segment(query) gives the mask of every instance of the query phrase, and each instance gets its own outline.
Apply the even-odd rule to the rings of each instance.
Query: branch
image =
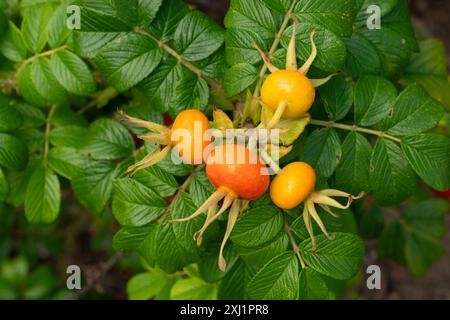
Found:
[[[330,121],[312,120],[311,119],[310,124],[318,126],[329,127],[330,127],[343,130],[364,133],[376,136],[381,138],[385,138],[398,143],[401,143],[401,139],[397,137],[388,134],[382,131],[379,131],[365,128],[359,127],[355,125],[348,125],[337,123]]]
[[[198,77],[202,78],[207,81],[210,86],[214,89],[219,89],[222,85],[217,81],[205,76],[202,70],[201,70],[193,64],[185,59],[173,49],[169,46],[152,35],[141,27],[135,27],[134,31],[143,35],[151,39],[157,43],[159,47],[175,58],[179,63],[183,65],[198,76]]]

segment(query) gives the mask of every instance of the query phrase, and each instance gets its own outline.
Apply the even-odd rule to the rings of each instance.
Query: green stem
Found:
[[[305,267],[305,263],[301,255],[300,249],[296,243],[290,227],[287,220],[285,218],[285,231],[288,236],[288,237],[295,252],[300,262],[302,269],[306,268]]]
[[[198,76],[198,77],[202,78],[207,81],[210,86],[214,89],[219,89],[222,85],[217,81],[205,76],[202,70],[201,70],[193,64],[185,59],[173,49],[169,46],[155,37],[151,34],[141,27],[135,27],[134,31],[148,37],[157,43],[159,47],[175,58],[179,63],[183,65]]]
[[[57,107],[57,105],[52,105],[46,120],[45,136],[44,153],[44,166],[46,167],[48,166],[48,162],[49,144],[49,139],[51,128],[51,121],[55,111],[56,111]]]
[[[291,6],[286,14],[284,19],[278,32],[277,33],[270,49],[267,56],[271,60],[280,42],[282,34],[283,34],[287,27],[290,19],[291,19],[292,13],[295,7],[297,0],[293,0]],[[253,96],[252,105],[251,109],[254,110],[256,105],[259,100],[260,90],[260,85],[261,80],[264,76],[268,69],[266,64],[264,64],[259,74],[256,87]]]
[[[57,52],[61,51],[67,48],[67,45],[63,45],[63,46],[56,48],[43,52],[37,54],[21,62],[21,67],[32,62],[37,59],[41,57],[51,56],[52,55]]]
[[[397,137],[388,134],[382,131],[379,131],[365,128],[359,127],[355,125],[348,125],[337,123],[331,121],[311,120],[310,123],[312,125],[327,127],[330,127],[343,130],[364,133],[376,136],[381,138],[385,138],[393,141],[399,143],[401,143],[401,139]]]

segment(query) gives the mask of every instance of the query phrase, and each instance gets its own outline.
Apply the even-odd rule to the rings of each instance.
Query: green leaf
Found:
[[[113,246],[114,250],[137,250],[141,245],[146,238],[155,230],[156,224],[151,224],[146,226],[140,227],[129,227],[122,228],[114,235],[113,242]]]
[[[26,166],[28,161],[28,152],[27,148],[22,141],[14,136],[8,134],[0,133],[0,165],[8,169],[13,170],[19,171],[24,170]]]
[[[133,149],[134,145],[131,135],[123,125],[113,120],[104,118],[95,121],[90,127],[88,136],[82,150],[83,153],[88,154],[93,158],[99,160],[110,160],[124,158],[129,155],[130,155]]]
[[[397,91],[394,85],[386,79],[377,76],[369,75],[363,75],[358,81],[355,86],[355,115],[354,113],[355,123],[364,126],[371,126],[376,124],[387,117],[394,104],[397,96]]]
[[[400,148],[394,142],[382,139],[378,139],[372,153],[370,165],[370,182],[373,193],[377,202],[383,205],[389,205],[398,204],[412,195],[416,188],[416,176],[406,160],[402,155]]]
[[[134,276],[128,281],[127,286],[127,293],[129,300],[148,300],[152,298],[158,294],[163,288],[167,280],[164,273],[160,272],[146,272]]]
[[[159,11],[157,16],[152,23],[149,28],[150,32],[158,39],[163,42],[167,42],[173,39],[175,31],[179,22],[182,20],[184,16],[190,12],[189,8],[185,2],[180,0],[165,0],[162,5]]]
[[[383,62],[374,44],[372,43],[362,35],[358,33],[353,33],[351,37],[342,39],[347,47],[347,56],[344,69],[351,76],[356,78],[363,74],[379,74],[383,73]]]
[[[256,64],[261,62],[262,58],[260,53],[254,48],[253,44],[257,44],[262,50],[266,50],[266,45],[263,40],[258,33],[251,30],[232,28],[226,30],[225,40],[226,46],[226,59],[229,65],[233,65],[241,63],[245,63]]]
[[[70,147],[61,146],[61,147],[52,148],[49,153],[48,156],[49,167],[57,173],[62,176],[70,180],[72,180],[76,176],[81,175],[88,164],[90,160],[84,155],[80,153],[74,148]]]
[[[315,253],[312,252],[312,240],[308,239],[302,242],[299,246],[306,264],[314,270],[322,274],[330,277],[334,279],[344,280],[351,279],[360,269],[364,252],[364,243],[359,237],[353,234],[345,233],[335,233],[335,240],[329,240],[326,236],[322,234],[316,237],[317,249]]]
[[[406,68],[402,78],[399,81],[402,85],[406,86],[413,83],[418,83],[422,85],[432,97],[444,104],[449,111],[450,105],[450,84],[448,78],[445,46],[442,41],[431,39],[420,42],[420,52],[413,55],[409,64]]]
[[[47,104],[62,104],[67,100],[67,95],[64,89],[58,82],[53,73],[51,69],[50,61],[46,58],[39,58],[32,63],[30,73],[30,79],[36,93],[45,100]]]
[[[276,23],[274,18],[269,9],[259,0],[232,0],[224,22],[226,29],[233,28],[250,30],[260,35],[264,42],[268,43],[272,41],[276,33]]]
[[[225,96],[230,97],[236,95],[240,93],[253,84],[258,78],[258,71],[255,67],[250,64],[246,63],[240,63],[232,67],[226,72],[223,83],[225,91]]]
[[[148,98],[149,103],[155,107],[159,112],[163,113],[168,112],[170,107],[175,99],[174,91],[183,74],[183,67],[173,58],[168,58],[165,62],[158,67],[153,73],[142,82],[140,86],[143,92]]]
[[[445,249],[436,239],[420,233],[414,232],[411,233],[405,232],[405,246],[404,250],[406,262],[409,270],[414,276],[419,277],[424,276],[428,268],[432,266],[436,262],[444,255]]]
[[[114,179],[117,174],[116,167],[113,162],[103,161],[92,161],[84,168],[83,172],[73,177],[72,186],[75,193],[81,204],[94,214],[100,214],[103,210],[111,195]]]
[[[392,135],[401,136],[411,135],[421,133],[435,127],[437,125],[444,115],[444,110],[441,104],[429,96],[428,94],[420,85],[414,84],[405,89],[398,97],[388,117],[383,123],[383,128],[388,129],[387,132]]]
[[[299,21],[317,24],[333,32],[338,36],[346,36],[351,35],[353,31],[352,27],[355,16],[355,3],[351,0],[326,0],[322,1],[308,0],[299,0],[294,10],[294,15]]]
[[[287,13],[292,2],[291,0],[263,0],[266,6],[273,10],[277,11],[277,13],[279,13],[283,14]]]
[[[406,137],[402,139],[402,143],[401,145],[403,153],[414,170],[428,185],[438,190],[445,191],[450,189],[450,142],[449,138],[443,135],[435,134],[421,134],[421,135]]]
[[[292,252],[285,252],[275,257],[264,266],[251,280],[248,285],[247,290],[250,299],[259,300],[293,300],[298,297],[299,285],[299,279],[298,275],[299,269],[297,258]]]
[[[112,204],[112,210],[115,217],[122,226],[131,227],[137,227],[145,225],[151,222],[163,214],[167,206],[165,200],[159,196],[156,192],[133,179],[129,178],[125,178],[114,181],[114,194]]]
[[[260,268],[264,266],[273,257],[278,255],[284,252],[288,249],[289,243],[289,239],[285,233],[281,232],[277,237],[269,242],[258,247],[241,247],[235,246],[236,251],[237,251],[239,256],[248,264],[254,267]]]
[[[14,108],[20,113],[22,118],[23,118],[23,127],[40,127],[44,125],[45,123],[46,117],[42,110],[34,106],[27,104],[23,102],[19,102],[14,104]]]
[[[156,262],[159,267],[168,273],[172,273],[187,265],[196,262],[199,258],[197,246],[193,238],[194,233],[201,228],[201,218],[199,217],[188,222],[160,225],[156,233],[155,244]],[[187,194],[182,194],[175,202],[174,207],[171,213],[170,219],[176,219],[188,217],[195,212],[196,207],[190,198]],[[166,252],[170,252],[169,256]]]
[[[415,230],[425,235],[436,238],[442,238],[445,233],[445,218],[449,208],[448,202],[444,200],[433,199],[429,199],[418,203],[406,209],[403,217],[407,224]]]
[[[217,288],[214,284],[209,284],[197,278],[189,278],[187,279],[180,280],[172,287],[171,294],[171,299],[176,300],[217,300]]]
[[[241,261],[243,260],[238,260],[234,266],[229,269],[221,281],[219,285],[218,294],[218,299],[223,300],[244,300],[246,281],[246,265]]]
[[[181,158],[178,153],[172,153],[171,155],[167,157],[157,164],[157,166],[166,172],[172,175],[179,177],[184,177],[190,174],[191,174],[194,169],[193,165],[184,164]]]
[[[73,46],[75,53],[84,58],[95,58],[99,51],[106,45],[115,39],[122,36],[122,37],[126,35],[126,33],[114,32],[74,32],[72,37],[73,39]]]
[[[99,69],[106,77],[107,82],[119,91],[125,91],[137,84],[146,77],[157,67],[161,60],[162,56],[162,49],[157,46],[156,42],[141,34],[130,33],[124,36],[120,36],[116,38],[102,49],[96,58],[97,65]]]
[[[200,171],[193,176],[191,181],[189,185],[189,190],[192,198],[194,202],[197,206],[201,206],[212,194],[215,190],[214,186],[212,185],[204,171]]]
[[[25,214],[28,221],[32,223],[51,223],[55,221],[59,215],[61,199],[60,183],[57,176],[49,169],[43,168],[36,169],[29,182],[25,198]]]
[[[42,107],[46,106],[49,104],[45,96],[42,96],[38,91],[33,81],[32,76],[32,70],[33,68],[31,64],[27,64],[22,67],[19,71],[18,85],[20,93],[24,100],[34,105]]]
[[[319,273],[308,267],[301,270],[299,280],[300,285],[299,294],[299,300],[330,300],[329,291],[326,283],[323,278]]]
[[[64,126],[53,129],[50,133],[49,138],[50,143],[55,146],[64,147],[70,147],[76,149],[80,148],[83,145],[84,141],[81,137],[85,137],[88,132],[86,128],[78,126],[72,125]]]
[[[225,276],[228,271],[224,273],[219,269],[218,264],[218,260],[220,248],[220,243],[211,242],[213,243],[207,243],[204,248],[204,252],[201,253],[199,262],[197,263],[198,268],[198,272],[202,280],[203,280],[209,283],[215,283],[221,280]],[[227,270],[232,269],[239,257],[237,256],[236,252],[232,246],[226,246],[223,253],[225,260],[227,263]]]
[[[278,233],[283,229],[284,221],[282,213],[274,206],[268,206],[252,209],[243,214],[236,223],[230,238],[235,245],[246,247],[257,247],[275,238]]]
[[[353,87],[352,82],[343,75],[339,75],[332,78],[329,82],[322,86],[318,89],[321,100],[324,106],[327,113],[328,117],[331,121],[337,121],[341,120],[346,117],[351,108],[353,104]]]
[[[23,205],[28,184],[31,177],[35,170],[41,163],[40,159],[36,159],[35,157],[30,157],[30,161],[28,161],[28,164],[23,171],[13,171],[7,172],[7,179],[9,186],[9,193],[7,201],[15,207],[18,207]]]
[[[48,40],[47,35],[47,26],[53,13],[53,9],[51,4],[44,4],[46,5],[34,6],[27,10],[23,18],[22,27],[21,26],[24,42],[30,52],[37,53],[41,52],[44,48]]]
[[[370,188],[369,176],[370,160],[372,151],[372,147],[366,138],[362,135],[355,132],[351,132],[346,137],[342,145],[342,158],[339,165],[336,170],[335,178],[336,188],[340,190],[345,190],[350,193],[356,195],[362,191],[369,192]]]
[[[52,16],[48,24],[48,41],[51,47],[54,48],[58,47],[64,44],[64,43],[72,32],[67,26],[67,12],[68,4],[62,4],[54,11]]]
[[[173,103],[169,108],[170,115],[174,118],[181,112],[188,108],[192,108],[194,104],[198,102],[198,106],[200,110],[204,110],[208,104],[210,94],[208,84],[204,79],[199,77],[195,74],[183,68],[183,74],[176,86],[172,96],[174,96]]]
[[[149,25],[155,18],[163,2],[163,0],[138,0],[138,9],[140,20],[144,25]]]
[[[13,22],[9,21],[9,27],[7,32],[0,41],[0,51],[4,56],[10,60],[15,62],[19,62],[26,59],[27,55],[27,51],[21,31],[19,30]]]
[[[83,96],[89,96],[95,89],[96,85],[93,77],[87,65],[75,54],[67,50],[63,50],[54,54],[51,59],[51,68],[56,78],[63,87],[68,91],[75,94]]]
[[[139,171],[133,175],[133,179],[134,179],[145,186],[153,190],[158,193],[162,197],[167,197],[171,196],[177,192],[179,185],[175,178],[170,174],[163,170],[156,165]]]
[[[175,50],[187,60],[190,61],[198,61],[206,58],[209,56],[221,47],[224,41],[224,32],[218,25],[205,15],[203,13],[194,11],[185,16],[178,25],[174,36]]]
[[[320,176],[328,178],[333,174],[340,161],[342,156],[341,143],[339,137],[333,128],[327,128],[323,129],[315,130],[308,138],[304,147],[305,152],[302,153],[301,160],[306,162],[315,168],[316,171]]]
[[[314,41],[318,51],[316,59],[314,61],[313,66],[328,73],[338,72],[345,62],[346,52],[345,44],[340,39],[340,38],[327,29],[319,25],[303,22],[299,28],[297,28],[296,39],[296,49],[297,57],[304,63],[309,57],[311,53],[311,47],[310,34],[313,30],[315,33]],[[293,27],[289,26],[283,34],[281,40],[282,46],[286,49],[288,48],[292,33]]]
[[[18,128],[22,126],[23,122],[24,122],[21,114],[15,107],[10,105],[5,102],[6,103],[0,103],[0,132],[4,132],[13,131]]]
[[[225,60],[225,48],[223,47],[217,51],[213,54],[207,58],[196,63],[205,76],[211,78],[215,79],[222,78],[228,66]]]
[[[81,7],[81,14],[80,18],[81,24],[81,31],[85,32],[92,31],[108,32],[131,31],[138,21],[139,17],[138,10],[138,0],[110,0],[106,1],[98,0],[80,0],[75,3]]]

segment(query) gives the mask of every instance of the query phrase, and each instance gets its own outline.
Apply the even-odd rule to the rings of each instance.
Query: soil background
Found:
[[[365,287],[365,281],[363,281],[362,286],[356,290],[357,294],[356,297],[367,299],[450,299],[450,233],[448,231],[443,243],[446,248],[446,253],[442,260],[431,268],[425,277],[420,279],[416,279],[411,276],[405,268],[391,263],[382,262],[378,261],[374,243],[368,243],[366,253],[365,264],[379,264],[382,271],[382,290],[369,291]],[[450,71],[450,0],[415,0],[409,2],[414,25],[418,33],[426,38],[438,38],[445,42],[447,50],[447,55],[448,67]],[[223,23],[223,18],[229,6],[229,0],[190,0],[188,1],[213,18],[219,23]],[[450,230],[450,214],[447,217],[447,230]]]

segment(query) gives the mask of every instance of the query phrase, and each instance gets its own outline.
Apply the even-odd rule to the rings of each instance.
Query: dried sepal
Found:
[[[298,70],[300,72],[306,75],[315,60],[317,56],[317,47],[316,47],[314,39],[315,35],[315,31],[312,31],[310,35],[311,47],[311,53],[309,57],[302,67]]]

